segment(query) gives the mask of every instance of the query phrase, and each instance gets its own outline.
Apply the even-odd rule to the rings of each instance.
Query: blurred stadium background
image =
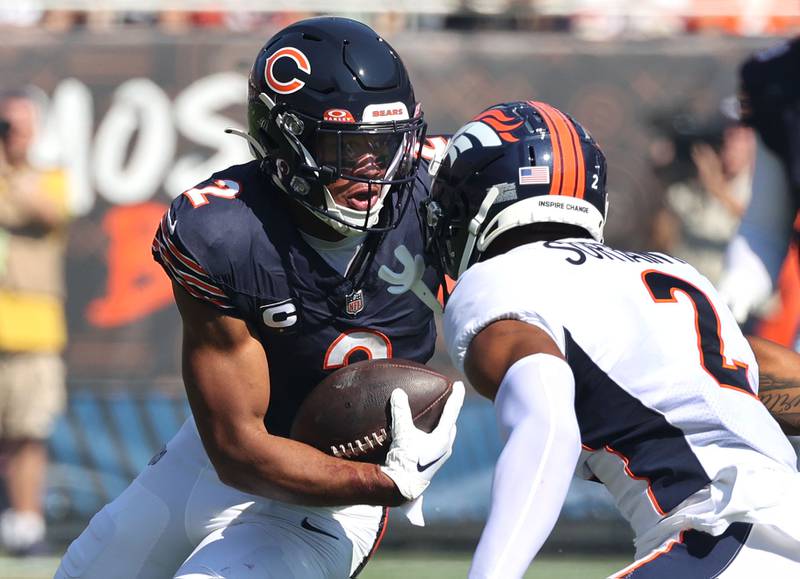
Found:
[[[70,403],[52,438],[46,503],[50,542],[56,557],[99,507],[117,495],[179,426],[188,411],[179,375],[179,323],[167,279],[149,256],[154,227],[171,198],[217,169],[249,158],[243,140],[223,134],[223,128],[243,126],[247,73],[258,48],[271,34],[295,19],[320,14],[342,14],[368,22],[391,42],[405,61],[429,122],[429,134],[449,133],[485,106],[499,101],[532,98],[548,101],[576,115],[600,142],[609,157],[612,198],[607,236],[610,243],[633,250],[665,244],[655,230],[671,185],[694,177],[690,144],[702,140],[718,148],[725,127],[732,123],[737,66],[745,55],[800,31],[800,2],[784,0],[473,0],[337,0],[240,0],[224,2],[197,0],[1,0],[0,5],[0,87],[37,86],[43,111],[41,134],[34,153],[36,163],[68,170],[73,213],[66,264],[69,343],[66,353]],[[472,395],[462,416],[454,455],[426,494],[427,528],[413,531],[398,517],[393,518],[378,565],[364,573],[367,578],[463,576],[487,509],[493,463],[500,446],[490,404]],[[554,561],[570,561],[577,553],[606,555],[596,565],[544,568],[536,577],[600,577],[622,565],[632,553],[630,534],[599,485],[576,482],[546,551]],[[54,559],[24,564],[0,558],[0,578],[49,576]],[[447,570],[435,571],[444,551],[457,559]],[[433,364],[453,373],[442,352]],[[439,555],[404,554],[437,551]]]

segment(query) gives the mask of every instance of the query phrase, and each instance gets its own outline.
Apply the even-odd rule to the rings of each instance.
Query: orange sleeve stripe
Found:
[[[200,291],[205,292],[201,297],[210,301],[221,307],[228,308],[233,307],[215,298],[220,298],[227,301],[227,296],[223,293],[219,289],[209,285],[201,280],[180,270],[171,259],[168,254],[162,251],[160,254],[162,264],[167,270],[171,277],[186,287],[187,284]]]
[[[181,285],[191,296],[199,300],[209,302],[222,309],[233,309],[233,306],[224,303],[201,293],[192,287],[188,282],[177,277],[172,277],[175,281]]]
[[[209,297],[201,294],[195,290],[192,290],[191,286],[187,284],[188,283],[177,278],[173,278],[191,295],[197,299],[209,302],[223,309],[233,309],[233,307],[231,306]]]
[[[161,236],[170,252],[184,264],[188,268],[199,274],[208,276],[207,274],[200,264],[182,253],[171,240],[166,230],[165,219],[166,221],[166,213],[163,219],[162,217],[161,228]]]
[[[232,309],[232,307],[219,301],[202,294],[185,281],[176,275],[175,277],[170,277],[185,289],[191,296],[202,301],[208,301],[224,309]],[[166,264],[168,268],[172,267],[168,264]]]
[[[181,271],[177,266],[170,255],[170,251],[165,251],[162,246],[162,251],[160,251],[160,255],[167,263],[173,273],[194,286],[220,298],[227,299],[226,294],[218,287],[191,274]]]

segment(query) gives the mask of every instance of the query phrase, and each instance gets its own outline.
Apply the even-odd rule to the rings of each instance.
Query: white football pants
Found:
[[[344,579],[359,571],[376,545],[385,527],[385,508],[365,505],[334,508],[302,507],[246,494],[221,483],[202,446],[194,421],[191,417],[173,438],[121,495],[94,516],[85,531],[69,546],[54,579],[163,579],[175,577],[181,579],[239,578],[282,579]]]

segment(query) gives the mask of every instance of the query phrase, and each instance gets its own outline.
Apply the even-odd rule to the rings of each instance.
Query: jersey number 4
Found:
[[[697,335],[697,342],[701,364],[708,374],[716,380],[720,387],[735,389],[754,396],[747,377],[747,364],[734,360],[732,364],[725,363],[724,342],[721,335],[720,321],[715,308],[708,296],[694,285],[684,280],[659,271],[649,270],[642,273],[642,280],[656,303],[677,303],[675,293],[679,291],[685,294],[691,301],[695,310],[695,327]]]

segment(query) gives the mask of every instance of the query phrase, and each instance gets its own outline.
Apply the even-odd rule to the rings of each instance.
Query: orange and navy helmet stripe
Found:
[[[553,175],[549,195],[563,195],[584,198],[586,173],[585,161],[581,144],[574,123],[562,112],[548,104],[536,101],[527,102],[541,115],[550,132],[553,151]]]

